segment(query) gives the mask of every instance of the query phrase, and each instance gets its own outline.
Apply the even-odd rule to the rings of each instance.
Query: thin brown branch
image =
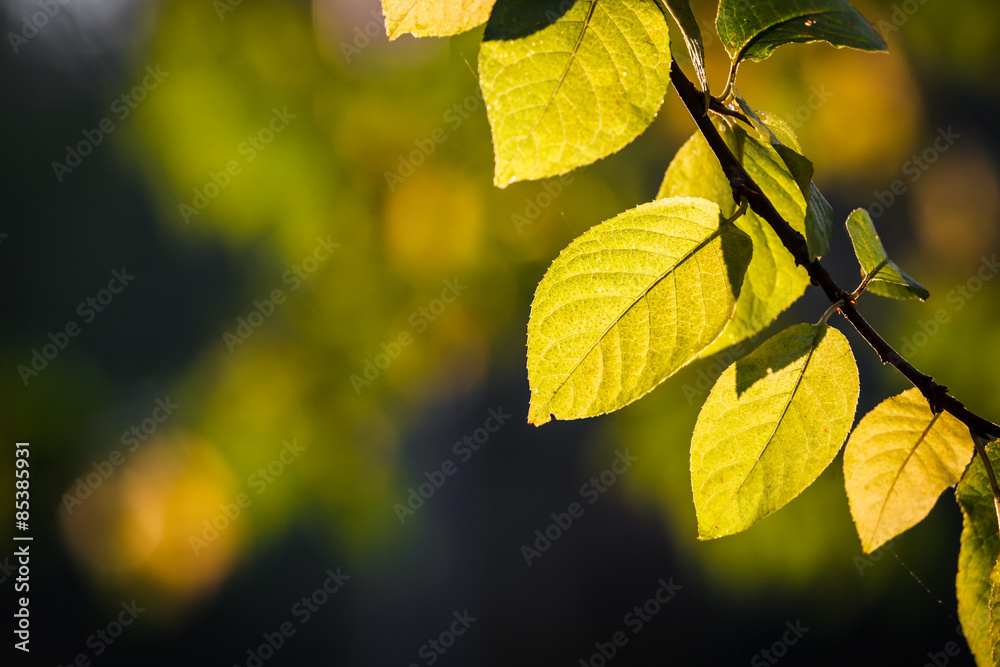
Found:
[[[670,78],[682,100],[719,162],[733,189],[734,200],[739,202],[746,197],[752,210],[769,224],[800,266],[806,269],[813,283],[821,288],[832,303],[843,300],[839,310],[876,352],[883,363],[891,365],[924,394],[935,414],[945,410],[965,424],[974,433],[1000,438],[1000,426],[973,413],[960,401],[949,394],[946,387],[935,382],[932,377],[917,370],[889,345],[862,316],[851,297],[830,275],[818,260],[811,260],[805,238],[791,227],[777,211],[772,203],[746,171],[722,138],[709,117],[705,105],[705,96],[685,76],[674,61],[671,65]],[[992,472],[988,460],[985,466]]]
[[[741,112],[733,110],[726,106],[718,99],[714,97],[710,97],[709,109],[717,113],[735,118],[749,125],[751,124],[750,120]]]
[[[993,496],[998,522],[998,528],[1000,528],[1000,492],[991,462],[989,460],[986,449],[979,435],[974,431],[970,430],[970,434],[973,439],[976,451],[983,462],[990,485]]]

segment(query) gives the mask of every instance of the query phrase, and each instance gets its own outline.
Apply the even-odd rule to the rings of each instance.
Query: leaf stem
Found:
[[[1000,491],[992,465],[988,457],[985,446],[980,437],[974,430],[970,429],[970,433],[974,442],[976,451],[983,463],[989,480],[996,510],[998,522],[998,530],[1000,530]]]
[[[748,208],[748,201],[744,196],[740,203],[739,208],[735,211],[733,215],[727,218],[724,218],[726,223],[732,223],[739,218],[745,214]]]
[[[830,306],[824,313],[820,319],[815,325],[818,326],[825,324],[831,315],[838,310],[844,304],[844,300],[840,300]]]
[[[722,93],[718,98],[723,102],[729,98],[732,93],[738,68],[739,60],[731,61],[731,63],[726,84]]]
[[[933,412],[947,411],[976,433],[1000,438],[1000,426],[972,412],[958,399],[948,394],[948,389],[914,367],[888,344],[858,311],[849,294],[834,280],[818,260],[811,260],[805,238],[791,227],[776,210],[773,204],[753,180],[733,154],[706,113],[704,95],[684,75],[676,63],[672,61],[670,75],[671,81],[702,134],[713,151],[732,187],[735,201],[748,200],[750,208],[770,225],[797,263],[806,269],[813,283],[821,288],[832,304],[843,300],[840,311],[877,353],[883,364],[890,364],[919,389],[928,401]]]
[[[728,108],[720,99],[710,96],[709,109],[723,115],[735,118],[751,126],[753,125],[748,118],[741,112]]]
[[[889,260],[885,258],[870,272],[865,275],[861,284],[851,293],[850,298],[851,301],[856,301],[859,296],[866,290],[869,284],[873,279],[881,268],[887,264]]]

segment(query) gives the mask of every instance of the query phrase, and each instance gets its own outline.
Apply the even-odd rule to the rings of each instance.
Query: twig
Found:
[[[890,364],[919,389],[928,401],[933,412],[947,411],[961,421],[975,433],[1000,438],[1000,426],[973,413],[959,400],[949,395],[946,387],[935,382],[932,377],[918,371],[888,344],[861,315],[851,297],[830,275],[818,260],[811,261],[805,239],[785,221],[727,146],[707,114],[704,96],[685,76],[675,62],[671,62],[670,78],[683,102],[714,153],[733,188],[734,200],[738,202],[745,197],[753,211],[768,223],[799,265],[806,269],[813,283],[822,289],[832,304],[843,300],[840,311],[877,353],[883,364]],[[990,463],[986,461],[987,470],[991,470]]]
[[[870,283],[875,277],[879,270],[889,262],[888,258],[885,258],[870,272],[866,274],[861,283],[850,296],[852,301],[856,301],[861,294],[865,291]]]
[[[974,431],[970,429],[970,433],[973,439],[976,451],[983,462],[990,484],[998,520],[998,528],[1000,528],[1000,494],[993,468],[989,460],[986,449],[979,435]]]
[[[750,120],[741,112],[731,109],[721,102],[718,98],[710,97],[709,109],[717,113],[735,118],[751,126]]]

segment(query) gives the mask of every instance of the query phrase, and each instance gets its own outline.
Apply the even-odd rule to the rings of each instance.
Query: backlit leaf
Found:
[[[670,198],[641,205],[591,229],[572,242],[553,263],[537,287],[528,327],[528,375],[531,391],[529,422],[542,425],[551,418],[568,419],[592,416],[615,410],[641,397],[693,359],[720,335],[732,316],[751,252],[750,239],[733,225],[722,220],[717,204],[695,198]]]
[[[699,25],[691,9],[689,0],[665,0],[666,5],[681,31],[702,90],[709,90],[708,82],[705,70],[703,42]]]
[[[387,35],[391,40],[408,33],[417,36],[448,36],[467,31],[487,21],[495,0],[382,0]]]
[[[989,619],[990,643],[990,647],[992,658],[992,665],[995,667],[1000,656],[1000,564],[994,566],[990,578]]]
[[[845,0],[721,0],[716,23],[718,33],[734,64],[744,59],[763,60],[782,44],[826,41],[837,47],[850,47],[870,51],[883,51],[887,49],[885,42],[860,13]]]
[[[991,576],[1000,553],[1000,530],[998,524],[997,514],[986,471],[981,459],[977,455],[956,488],[956,495],[963,514],[963,529],[961,537],[956,588],[959,618],[964,635],[976,659],[977,664],[984,667],[992,664],[990,616]],[[995,471],[1000,467],[997,445],[994,441],[987,445],[987,454]]]
[[[869,553],[925,518],[945,489],[958,483],[972,455],[974,446],[967,427],[948,413],[933,414],[919,389],[913,388],[883,402],[862,418],[849,439],[844,456],[845,485],[853,518],[865,552]]]
[[[660,8],[650,0],[498,0],[487,26],[479,54],[479,74],[493,137],[495,156],[495,183],[502,188],[515,181],[537,179],[561,174],[606,156],[626,146],[650,125],[661,105],[668,85],[670,57],[668,25]]]
[[[806,203],[806,214],[801,221],[797,218],[785,218],[793,228],[805,237],[811,261],[828,254],[832,233],[832,207],[811,180],[814,170],[813,163],[802,155],[797,139],[791,129],[785,122],[766,114],[760,114],[751,108],[737,92],[735,97],[741,109],[757,131],[762,142],[769,143],[771,147],[780,158]],[[764,121],[763,116],[767,116],[768,120]]]
[[[803,294],[809,282],[807,271],[797,265],[768,223],[749,211],[735,221],[736,226],[749,235],[753,243],[753,258],[748,268],[733,319],[720,339],[700,356],[706,356],[754,335],[763,329]],[[736,209],[728,179],[702,135],[698,131],[680,149],[669,166],[657,197],[688,196],[700,197],[719,203],[725,216],[732,216]],[[767,146],[760,146],[744,154],[744,144],[760,141],[746,134],[742,129],[734,130],[721,121],[716,125],[728,146],[753,174],[761,175],[765,166],[773,165],[776,156],[769,155]],[[779,211],[786,215],[804,216],[804,205],[786,176],[777,180],[785,184],[768,192]]]
[[[858,398],[859,382],[857,366],[846,338],[834,327],[799,324],[781,332],[724,371],[715,384],[698,417],[691,444],[691,473],[700,539],[710,539],[742,531],[777,510],[799,495],[833,460],[850,430]]]
[[[846,224],[857,257],[865,277],[875,273],[867,287],[868,291],[884,296],[902,299],[916,299],[924,300],[929,297],[929,292],[904,272],[892,261],[888,257],[868,212],[863,209],[856,209],[849,217]]]

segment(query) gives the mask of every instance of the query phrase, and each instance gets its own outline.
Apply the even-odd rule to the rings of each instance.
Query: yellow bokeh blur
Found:
[[[149,440],[116,471],[105,461],[113,473],[103,480],[96,469],[83,474],[66,493],[60,518],[65,538],[75,554],[100,582],[115,589],[139,587],[164,600],[170,606],[179,606],[210,594],[225,578],[246,535],[246,519],[226,514],[226,508],[237,508],[237,489],[225,458],[210,444],[188,433],[175,433]]]

